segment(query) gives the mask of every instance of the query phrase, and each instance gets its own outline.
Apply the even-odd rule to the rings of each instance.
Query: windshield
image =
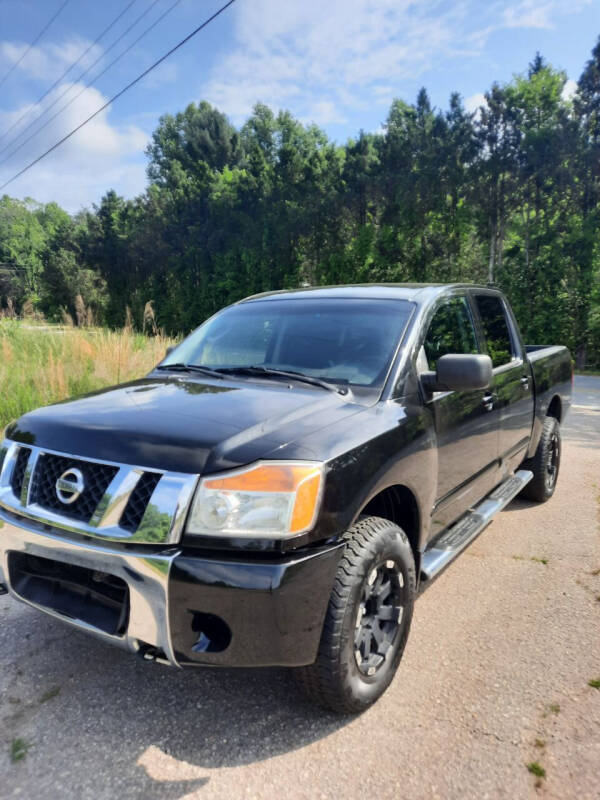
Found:
[[[232,306],[211,318],[187,338],[163,361],[161,365],[190,364],[218,370],[257,366],[299,373],[329,381],[375,388],[383,383],[400,338],[406,326],[413,305],[402,300],[332,299],[290,299],[255,301]]]

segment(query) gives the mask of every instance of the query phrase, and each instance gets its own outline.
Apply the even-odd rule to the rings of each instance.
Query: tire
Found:
[[[558,420],[552,417],[546,417],[537,449],[534,456],[523,463],[522,468],[531,470],[534,476],[521,493],[521,497],[542,503],[550,499],[555,491],[560,466],[561,446],[560,426]]]
[[[386,519],[370,516],[361,518],[344,534],[346,546],[339,564],[325,620],[317,657],[314,664],[296,670],[296,678],[304,692],[315,702],[339,714],[350,714],[363,711],[375,702],[389,686],[399,665],[410,629],[416,590],[415,564],[410,544],[404,532]]]

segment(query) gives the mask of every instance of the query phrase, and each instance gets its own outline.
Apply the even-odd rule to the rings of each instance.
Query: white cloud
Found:
[[[47,43],[32,48],[18,65],[18,69],[30,78],[46,81],[55,79],[62,75],[67,67],[78,59],[87,49],[91,45],[90,41],[78,37],[74,37],[62,43]],[[8,41],[0,41],[0,67],[5,70],[18,61],[28,45],[23,43]],[[86,67],[96,61],[103,51],[99,45],[93,45],[72,72],[73,78],[77,78]]]
[[[563,100],[567,101],[572,99],[575,94],[577,90],[577,84],[573,79],[568,79],[565,83],[561,95]]]
[[[374,104],[385,106],[395,96],[402,96],[407,81],[414,89],[414,82],[424,72],[454,59],[480,55],[493,31],[514,27],[547,28],[564,8],[561,0],[502,0],[484,5],[476,0],[459,0],[449,3],[444,0],[362,0],[309,0],[287,3],[276,0],[256,0],[233,7],[235,47],[217,63],[199,94],[239,121],[245,118],[258,100],[276,108],[291,108],[303,120],[310,119],[325,124],[343,121],[351,111],[363,110]],[[572,0],[577,7],[591,0]]]
[[[476,93],[466,98],[464,102],[465,109],[470,113],[474,112],[478,113],[482,105],[486,107],[487,103],[484,93]]]
[[[300,117],[334,121],[344,120],[347,110],[365,108],[364,94],[370,87],[397,84],[404,78],[414,77],[432,64],[434,52],[448,52],[453,46],[457,19],[462,15],[461,2],[449,8],[437,0],[423,0],[419,5],[409,0],[331,0],[325,5],[321,0],[305,0],[301,3],[282,3],[278,0],[256,0],[236,8],[235,33],[238,46],[218,64],[202,91],[202,95],[237,119],[247,115],[256,101],[260,100],[276,108],[293,106]]]
[[[126,197],[133,197],[142,192],[146,184],[146,168],[144,160],[139,163],[96,159],[85,167],[77,167],[71,163],[65,170],[63,163],[51,156],[2,192],[18,198],[31,197],[40,203],[55,202],[70,213],[74,213],[95,203],[99,203],[102,196],[110,189],[114,189],[120,194]]]
[[[525,27],[528,28],[552,28],[551,15],[554,4],[553,2],[539,2],[539,0],[523,0],[504,10],[503,20],[506,27],[513,28]]]
[[[555,19],[558,14],[567,10],[564,0],[518,0],[510,5],[503,11],[503,22],[505,27],[512,28],[529,28],[550,29],[555,27]],[[569,13],[575,13],[585,6],[589,4],[595,0],[571,0],[568,5]]]
[[[302,121],[309,124],[313,123],[318,125],[339,124],[343,124],[347,122],[347,118],[342,114],[334,102],[329,100],[321,100],[313,103],[306,114],[302,119]]]
[[[141,192],[145,185],[145,160],[142,153],[149,137],[142,129],[134,125],[118,126],[110,123],[110,107],[102,112],[40,163],[1,191],[19,197],[30,196],[41,202],[55,201],[71,212],[100,199],[106,189],[113,188],[129,197]],[[106,98],[97,89],[89,88],[84,90],[78,100],[48,125],[43,131],[0,167],[0,185],[78,125],[105,102]],[[10,113],[0,113],[0,131],[4,129],[24,112],[25,106]],[[48,103],[56,93],[62,93],[66,85],[61,85],[48,97]],[[73,95],[83,87],[75,84],[70,88]],[[7,157],[9,149],[0,159]]]

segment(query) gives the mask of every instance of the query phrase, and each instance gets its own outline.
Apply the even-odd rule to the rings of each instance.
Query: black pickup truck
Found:
[[[306,289],[257,295],[220,311],[184,340],[144,379],[28,413],[6,428],[0,451],[0,591],[149,660],[177,666],[291,666],[310,697],[340,713],[360,712],[383,693],[396,672],[409,632],[415,599],[516,494],[542,503],[553,495],[560,464],[560,425],[571,403],[572,367],[566,347],[524,346],[512,311],[498,290],[470,285],[369,285]]]

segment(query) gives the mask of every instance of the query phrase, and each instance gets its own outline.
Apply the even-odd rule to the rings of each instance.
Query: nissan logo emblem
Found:
[[[81,495],[85,488],[84,478],[82,472],[76,468],[71,468],[64,472],[57,480],[55,486],[56,495],[59,501],[65,505],[69,505],[75,502]]]

